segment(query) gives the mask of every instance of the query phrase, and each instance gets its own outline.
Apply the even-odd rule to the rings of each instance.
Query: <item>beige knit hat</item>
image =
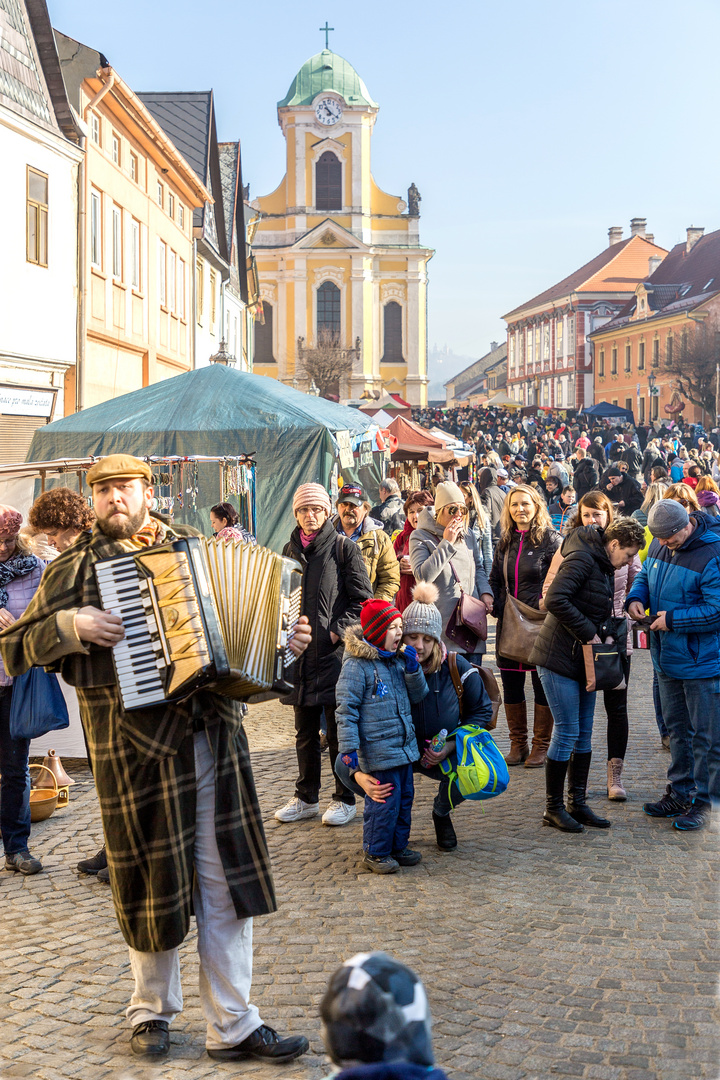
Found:
[[[436,514],[438,510],[447,505],[456,504],[465,509],[465,497],[463,492],[458,485],[451,481],[446,481],[437,485],[434,503]]]
[[[299,487],[294,494],[292,505],[293,515],[300,508],[307,506],[319,506],[326,510],[327,514],[330,515],[332,511],[329,495],[324,487],[317,483],[307,483]]]

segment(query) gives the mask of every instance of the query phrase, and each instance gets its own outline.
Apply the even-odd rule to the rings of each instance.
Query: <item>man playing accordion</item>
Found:
[[[127,455],[111,455],[94,464],[87,474],[97,519],[91,532],[85,532],[45,570],[38,591],[23,616],[0,636],[0,648],[8,674],[19,675],[35,664],[57,671],[76,688],[101,810],[116,915],[129,949],[135,988],[126,1014],[133,1029],[131,1048],[138,1055],[160,1057],[169,1051],[169,1025],[182,1008],[178,948],[189,930],[191,912],[197,918],[201,1001],[207,1024],[206,1047],[211,1056],[225,1061],[253,1057],[285,1063],[309,1049],[304,1036],[283,1038],[261,1021],[257,1008],[249,1002],[252,961],[252,917],[274,911],[276,903],[269,859],[243,725],[244,704],[203,689],[182,700],[127,712],[123,711],[110,650],[125,636],[121,619],[101,609],[93,566],[100,561],[197,533],[187,527],[169,526],[150,513],[153,496],[151,469],[144,461]],[[300,620],[289,648],[298,656],[311,640],[307,620]]]

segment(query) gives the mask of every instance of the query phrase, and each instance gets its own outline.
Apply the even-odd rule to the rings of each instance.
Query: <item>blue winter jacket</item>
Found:
[[[419,756],[410,704],[421,701],[428,691],[422,668],[411,674],[407,673],[404,661],[398,656],[387,659],[380,657],[377,651],[363,640],[361,626],[357,624],[346,631],[342,670],[336,686],[336,713],[339,753],[347,753],[357,749],[360,769],[366,772],[395,768],[415,762]]]
[[[626,600],[626,610],[633,601],[639,601],[652,614],[665,610],[668,630],[651,633],[651,650],[654,664],[666,676],[679,679],[716,677],[720,672],[720,520],[697,511],[690,515],[696,529],[678,551],[673,552],[653,539],[641,571],[636,577]]]

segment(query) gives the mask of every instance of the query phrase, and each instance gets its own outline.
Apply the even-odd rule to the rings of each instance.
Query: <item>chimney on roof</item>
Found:
[[[661,256],[657,255],[649,256],[648,265],[648,274],[650,278],[661,264],[663,260]]]
[[[704,227],[698,228],[692,226],[687,228],[686,253],[688,255],[695,245],[704,235]]]
[[[614,226],[609,228],[608,233],[608,246],[612,246],[617,243],[621,242],[623,238],[623,227]]]
[[[490,352],[495,351],[498,347],[498,342],[494,341],[491,341],[490,346]]]
[[[654,243],[654,234],[645,233],[645,237],[646,241],[650,243]]]
[[[631,218],[630,227],[631,237],[638,236],[645,238],[646,234],[646,219],[637,217],[632,219]]]

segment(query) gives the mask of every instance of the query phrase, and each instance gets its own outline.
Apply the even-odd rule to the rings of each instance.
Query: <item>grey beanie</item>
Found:
[[[649,512],[647,522],[648,527],[653,536],[660,539],[667,539],[689,525],[689,516],[684,506],[675,500],[663,499],[655,503]]]
[[[435,605],[439,595],[438,588],[433,583],[420,581],[413,590],[413,600],[404,610],[402,616],[403,628],[403,634],[421,633],[432,637],[440,643],[442,635],[442,620],[440,612]]]

